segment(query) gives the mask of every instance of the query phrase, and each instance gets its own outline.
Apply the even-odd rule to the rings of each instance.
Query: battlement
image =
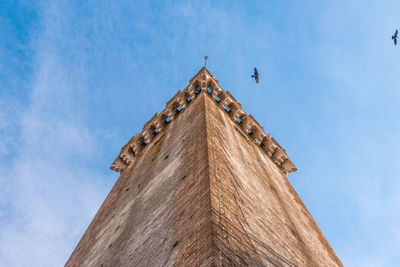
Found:
[[[190,81],[188,86],[182,91],[178,91],[171,100],[167,102],[166,107],[160,114],[156,113],[144,126],[142,132],[136,135],[122,148],[120,153],[111,166],[111,169],[121,173],[129,166],[135,162],[143,148],[149,144],[158,135],[182,112],[201,94],[205,94],[212,98],[213,102],[226,112],[229,116],[249,138],[263,150],[268,156],[285,174],[297,171],[297,169],[287,155],[285,150],[270,135],[265,134],[263,127],[250,115],[244,112],[240,104],[229,92],[222,89],[218,84],[218,81],[204,66]]]

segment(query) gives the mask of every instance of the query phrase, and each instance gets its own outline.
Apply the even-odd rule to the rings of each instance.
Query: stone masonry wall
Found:
[[[129,141],[111,167],[122,173],[69,259],[65,266],[264,266],[343,266],[286,177],[287,173],[297,170],[286,154],[285,150],[271,137],[265,134],[262,127],[251,116],[244,113],[240,105],[229,93],[222,90],[213,76],[204,67],[190,82],[190,86],[169,101],[165,110],[151,119],[145,126],[142,132]]]
[[[342,266],[340,261],[284,174],[274,162],[245,134],[241,130],[238,125],[229,118],[229,114],[216,106],[211,98],[206,98],[207,135],[209,154],[211,197],[214,253],[216,265],[222,266]]]
[[[141,156],[136,162],[123,172],[68,261],[66,266],[170,266],[174,264],[181,266],[210,266],[212,260],[211,227],[211,212],[206,131],[205,128],[204,101],[199,100],[205,96],[200,96],[198,100],[191,103],[186,112],[181,114],[143,150]]]

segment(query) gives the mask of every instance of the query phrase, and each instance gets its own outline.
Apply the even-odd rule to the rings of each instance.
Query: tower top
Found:
[[[122,173],[126,168],[137,160],[143,148],[152,141],[152,139],[166,127],[169,123],[173,123],[175,116],[179,113],[184,111],[186,106],[195,98],[201,94],[205,94],[212,98],[214,103],[230,115],[228,116],[238,124],[243,133],[249,136],[254,143],[258,145],[260,149],[264,151],[280,169],[285,174],[298,171],[286,152],[270,134],[266,134],[263,127],[250,115],[243,111],[241,105],[231,94],[220,87],[217,80],[208,70],[205,65],[199,71],[189,82],[189,85],[182,91],[179,90],[173,98],[167,102],[166,107],[161,113],[156,113],[144,126],[142,132],[136,135],[122,148],[120,153],[113,163],[110,167],[111,169]]]
[[[186,88],[175,95],[160,114],[156,114],[144,127],[142,132],[130,140],[111,167],[122,173],[66,264],[67,267],[80,266],[343,266],[339,259],[288,180],[285,174],[296,170],[283,148],[271,137],[265,134],[263,129],[251,115],[247,115],[236,100],[219,86],[217,81],[204,66]]]

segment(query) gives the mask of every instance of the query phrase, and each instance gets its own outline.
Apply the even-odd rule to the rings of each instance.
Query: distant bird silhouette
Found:
[[[255,79],[256,83],[259,83],[259,74],[257,69],[255,67],[254,69],[254,73],[251,77]]]
[[[392,34],[392,39],[394,42],[395,47],[397,44],[398,34],[398,30],[396,30],[394,34],[393,36]]]

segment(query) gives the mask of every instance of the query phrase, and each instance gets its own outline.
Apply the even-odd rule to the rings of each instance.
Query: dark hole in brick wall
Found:
[[[186,177],[186,175],[182,177],[181,180],[184,180]]]
[[[138,187],[142,186],[140,185],[142,184],[138,184]]]
[[[172,249],[173,248],[175,248],[179,243],[177,240],[173,245]]]
[[[294,230],[292,229],[291,228],[292,233],[296,238],[297,236]]]
[[[135,157],[136,153],[132,148],[133,147],[129,147],[128,152],[133,155],[134,155]]]
[[[164,159],[166,159],[170,156],[168,155],[164,157],[166,158]]]
[[[143,147],[145,147],[148,143],[148,141],[147,140],[143,140],[142,144],[140,145]]]
[[[126,191],[129,191],[129,188],[127,188]]]

